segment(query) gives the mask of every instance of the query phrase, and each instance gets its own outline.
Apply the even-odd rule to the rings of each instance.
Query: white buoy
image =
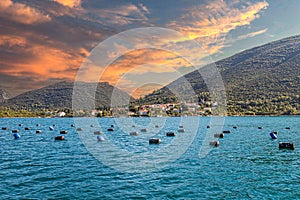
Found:
[[[103,136],[97,136],[97,140],[98,142],[102,142],[105,141],[105,140]]]

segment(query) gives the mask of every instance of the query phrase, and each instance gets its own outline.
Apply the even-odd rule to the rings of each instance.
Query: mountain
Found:
[[[3,102],[8,99],[11,98],[9,94],[3,89],[0,89],[0,103]]]
[[[3,104],[3,106],[8,107],[12,109],[22,109],[31,111],[45,109],[53,110],[58,109],[72,109],[72,103],[76,104],[76,109],[85,109],[102,108],[106,108],[111,106],[112,99],[112,95],[119,102],[128,102],[131,97],[127,93],[120,90],[111,85],[106,82],[96,83],[92,83],[76,82],[76,84],[73,82],[61,82],[51,85],[38,89],[26,92],[15,97],[7,100]],[[76,90],[79,95],[73,95],[73,91],[74,85],[79,89]]]
[[[231,115],[242,114],[300,114],[300,36],[295,36],[286,38],[244,51],[227,58],[214,63],[221,75],[225,86],[228,113]],[[200,73],[196,70],[178,79],[166,86],[146,96],[139,101],[145,104],[156,103],[163,103],[179,101],[173,91],[181,91],[183,96],[192,94],[186,91],[186,84],[182,84],[184,80],[188,81],[195,93],[194,98],[196,98],[201,102],[210,98],[211,94],[208,94],[208,90],[204,81],[200,74],[204,74],[210,70],[211,64],[199,69]]]

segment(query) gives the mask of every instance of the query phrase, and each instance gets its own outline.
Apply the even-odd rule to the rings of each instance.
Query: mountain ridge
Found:
[[[222,77],[226,91],[228,112],[230,115],[243,114],[299,114],[300,107],[299,103],[300,99],[298,94],[300,91],[299,82],[300,84],[300,35],[297,35],[279,40],[246,50],[226,58],[213,63],[219,71]],[[199,69],[200,73],[196,70],[187,74],[164,87],[147,95],[140,100],[143,104],[156,103],[172,103],[176,97],[170,90],[184,91],[181,83],[183,79],[186,79],[192,87],[198,99],[209,98],[208,90],[201,76],[201,72],[207,70],[211,64]]]

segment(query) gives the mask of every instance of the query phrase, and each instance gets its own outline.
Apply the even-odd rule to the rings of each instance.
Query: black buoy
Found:
[[[184,132],[186,131],[182,128],[178,129],[178,132]]]
[[[280,142],[279,145],[279,149],[289,149],[294,150],[295,149],[295,145],[293,143],[285,142]]]
[[[65,130],[62,130],[61,129],[60,134],[66,134],[69,133]]]
[[[23,124],[19,124],[19,126],[23,126]]]
[[[168,137],[174,137],[175,135],[175,133],[173,132],[167,132],[166,135]]]
[[[219,134],[218,133],[214,134],[214,137],[217,138],[224,138],[224,134],[223,133]]]
[[[212,146],[217,147],[220,145],[219,141],[211,141],[209,144]]]
[[[226,134],[230,133],[230,130],[224,130],[223,133],[228,133]]]
[[[158,138],[150,138],[149,140],[149,144],[160,144],[161,142],[162,141]]]
[[[138,134],[138,132],[134,131],[135,132],[130,132],[130,135],[133,136],[137,136]]]
[[[207,127],[208,128],[210,128],[209,124]]]
[[[100,131],[94,131],[94,135],[99,135],[103,133]]]
[[[65,140],[64,136],[57,136],[56,135],[55,140]]]

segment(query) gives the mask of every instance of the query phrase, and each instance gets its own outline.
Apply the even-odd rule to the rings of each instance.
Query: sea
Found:
[[[9,130],[0,130],[0,199],[300,199],[300,116],[274,116],[260,117],[196,117],[116,118],[0,118],[0,128],[6,128]],[[279,149],[279,142],[290,142],[295,144],[295,150]],[[231,133],[224,133],[224,138],[215,138],[214,134],[223,132],[225,130]],[[149,144],[149,138],[155,138],[160,140],[160,144]],[[270,134],[274,131],[278,131],[277,139],[271,139]],[[18,130],[20,138],[15,139],[12,130]],[[65,140],[61,141],[54,140],[56,136],[64,136]],[[166,132],[173,132],[175,136],[170,138],[166,136]],[[208,143],[219,141],[219,146],[213,146]],[[59,134],[64,129],[68,134]],[[93,133],[100,130],[101,134]],[[107,131],[110,127],[114,131]],[[35,133],[38,129],[42,133]]]

